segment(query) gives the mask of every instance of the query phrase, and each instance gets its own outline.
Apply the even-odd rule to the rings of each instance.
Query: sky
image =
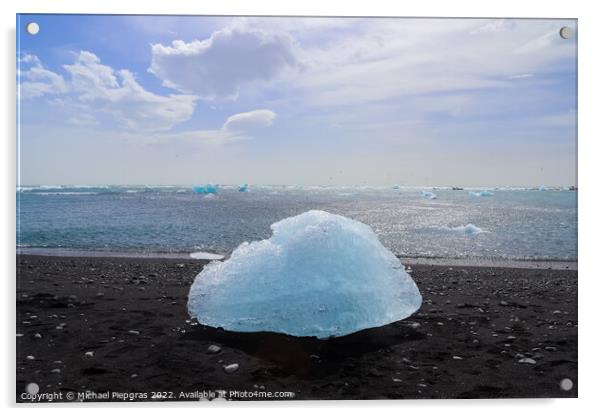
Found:
[[[256,17],[76,15],[18,15],[17,20],[17,53],[19,181],[20,185],[179,184],[231,184],[467,186],[576,185],[576,136],[577,28],[575,20]],[[29,35],[25,29],[28,22],[39,23],[39,34]],[[564,25],[572,29],[574,36],[563,40],[558,31]]]

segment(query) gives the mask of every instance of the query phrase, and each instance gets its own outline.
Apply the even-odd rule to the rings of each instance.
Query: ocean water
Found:
[[[577,192],[564,190],[491,189],[493,196],[473,196],[466,190],[419,188],[315,187],[249,186],[250,192],[238,192],[238,186],[222,186],[217,195],[207,196],[194,193],[189,186],[137,187],[108,186],[104,187],[21,187],[17,192],[17,247],[146,253],[183,253],[199,251],[228,254],[242,242],[267,238],[271,235],[270,225],[279,220],[314,208],[346,216],[370,225],[379,236],[382,243],[397,255],[405,257],[576,261],[577,257]],[[425,198],[422,191],[434,192],[436,199]]]

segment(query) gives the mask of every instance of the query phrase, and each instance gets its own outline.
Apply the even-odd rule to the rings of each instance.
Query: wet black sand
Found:
[[[196,260],[58,257],[17,255],[17,401],[29,401],[23,394],[28,383],[37,383],[40,393],[61,393],[64,402],[86,391],[109,394],[113,401],[125,399],[116,393],[142,393],[142,400],[172,399],[193,400],[206,393],[224,390],[227,398],[247,399],[250,394],[262,399],[280,392],[298,399],[504,398],[517,397],[577,397],[577,271],[416,265],[411,272],[425,299],[422,308],[408,320],[335,339],[322,341],[270,333],[239,334],[201,326],[188,318],[186,304],[189,285],[206,262]],[[560,387],[560,381],[569,378],[574,385],[567,392]],[[224,365],[238,363],[237,371],[225,372]],[[211,344],[222,348],[218,353],[208,353]]]

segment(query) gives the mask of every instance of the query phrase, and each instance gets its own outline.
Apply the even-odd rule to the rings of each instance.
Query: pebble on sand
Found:
[[[216,354],[220,352],[222,348],[216,345],[210,345],[207,350],[208,353],[212,354]]]
[[[237,363],[231,363],[233,364],[226,365],[223,367],[225,372],[230,373],[236,372],[239,368],[239,364]]]

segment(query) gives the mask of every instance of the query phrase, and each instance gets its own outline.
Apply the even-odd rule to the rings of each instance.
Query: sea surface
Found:
[[[271,235],[270,224],[314,208],[346,216],[370,225],[385,246],[401,257],[464,259],[485,259],[577,261],[577,192],[561,189],[487,189],[494,195],[486,196],[471,195],[469,190],[396,187],[369,188],[364,187],[249,186],[248,192],[240,192],[238,186],[220,186],[217,194],[206,195],[193,192],[193,186],[128,186],[78,187],[22,186],[17,191],[17,247],[22,250],[55,249],[97,252],[104,251],[127,253],[189,253],[201,251],[226,255],[243,242],[267,238]]]

